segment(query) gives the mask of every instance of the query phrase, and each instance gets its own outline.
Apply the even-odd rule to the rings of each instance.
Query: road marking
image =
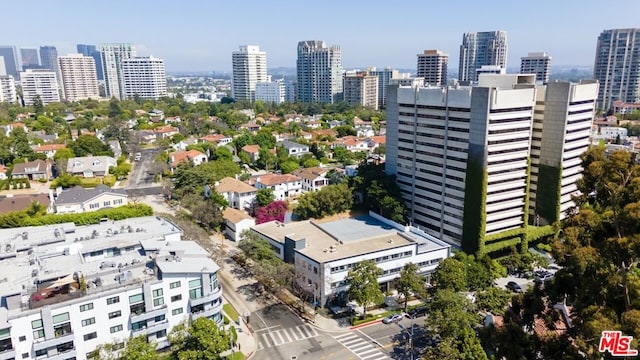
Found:
[[[256,333],[269,330],[272,329],[280,327],[280,325],[276,325],[272,326],[255,330]]]
[[[294,342],[312,338],[319,336],[319,333],[313,328],[308,325],[301,325],[291,328],[281,328],[277,330],[272,329],[266,332],[255,334],[258,338],[258,350],[273,347],[275,347]]]
[[[359,331],[358,333],[362,334],[366,339],[353,332],[351,332],[332,337],[359,359],[364,360],[375,360],[390,359],[390,357],[372,344],[379,346],[381,345],[374,339]]]

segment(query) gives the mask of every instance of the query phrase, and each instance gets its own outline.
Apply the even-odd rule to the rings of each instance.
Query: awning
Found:
[[[46,288],[49,289],[59,287],[70,284],[75,283],[76,281],[73,273],[66,276],[55,281],[49,286]]]

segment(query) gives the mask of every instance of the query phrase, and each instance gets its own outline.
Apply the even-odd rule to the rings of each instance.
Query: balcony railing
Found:
[[[69,342],[74,340],[74,332],[69,332],[50,339],[42,338],[33,341],[33,350],[36,351],[53,347]]]
[[[7,360],[14,359],[16,358],[16,354],[15,349],[8,349],[0,353],[0,360]]]
[[[167,330],[169,326],[169,322],[166,318],[165,320],[159,321],[135,330],[132,330],[132,337],[136,337],[143,334],[148,335],[155,333],[162,330]]]
[[[55,354],[56,355],[50,355],[46,357],[46,359],[55,360],[64,360],[72,358],[76,358],[77,354],[75,348],[74,348],[67,351]]]
[[[189,303],[190,307],[195,307],[195,306],[203,304],[207,302],[210,302],[216,299],[221,297],[222,293],[222,289],[220,285],[217,289],[216,289],[211,293],[195,299],[189,299]]]
[[[157,317],[155,316],[166,315],[167,313],[167,307],[168,306],[164,305],[163,306],[153,310],[138,314],[133,313],[130,315],[130,319],[131,323],[134,323],[150,319]]]

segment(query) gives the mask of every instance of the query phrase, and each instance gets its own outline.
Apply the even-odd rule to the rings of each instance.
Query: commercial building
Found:
[[[102,70],[105,82],[105,91],[108,98],[115,97],[119,99],[124,99],[125,94],[123,73],[122,66],[122,61],[136,56],[137,53],[134,45],[123,43],[121,44],[102,44],[100,47]]]
[[[506,69],[507,65],[507,35],[505,31],[491,31],[489,32],[473,32],[464,34],[462,44],[460,47],[459,72],[459,81],[464,82],[477,82],[478,79],[476,70],[481,68],[484,65],[490,65],[499,66]]]
[[[520,74],[536,74],[536,82],[540,83],[545,84],[549,82],[550,71],[551,67],[551,57],[545,52],[536,52],[530,53],[525,57],[521,57],[521,61]]]
[[[343,94],[343,100],[348,103],[354,105],[359,105],[377,110],[379,101],[378,92],[379,88],[378,83],[378,76],[365,72],[345,73],[344,77]]]
[[[78,54],[68,54],[70,55],[58,57],[58,65],[60,72],[60,76],[62,83],[63,97],[69,101],[75,101],[87,99],[95,99],[99,98],[98,82],[94,58]]]
[[[448,54],[446,54],[442,51],[438,50],[426,50],[421,54],[417,54],[417,77],[423,77],[426,84],[434,86],[447,85],[448,58]]]
[[[39,96],[44,105],[54,102],[60,102],[60,89],[56,74],[55,72],[47,69],[29,69],[20,73],[20,82],[22,87],[24,104],[29,106],[33,104],[35,97]]]
[[[260,82],[255,84],[255,101],[262,101],[266,103],[271,103],[280,104],[286,101],[286,86],[283,79],[278,80],[265,82]]]
[[[122,59],[122,75],[124,86],[124,97],[130,99],[135,97],[136,95],[144,99],[157,99],[161,97],[167,96],[167,84],[164,60],[151,56],[149,57],[138,57]]]
[[[391,290],[403,267],[408,263],[417,264],[420,274],[428,278],[442,260],[451,255],[451,249],[449,245],[412,226],[404,226],[396,223],[370,212],[370,215],[322,223],[307,220],[285,224],[275,221],[253,226],[252,230],[261,238],[269,242],[273,248],[284,261],[294,264],[296,285],[303,291],[308,292],[321,306],[337,298],[345,298],[349,285],[346,279],[349,270],[356,264],[365,260],[374,260],[383,273],[377,280],[385,291]]]
[[[57,74],[58,70],[58,60],[57,62],[58,55],[57,50],[55,46],[40,46],[40,55],[42,68],[47,69],[53,71]]]
[[[8,102],[15,103],[17,99],[17,95],[14,77],[9,75],[3,75],[5,76],[0,75],[0,102]]]
[[[124,342],[132,336],[144,336],[160,348],[168,346],[167,334],[175,325],[202,317],[208,317],[221,324],[222,292],[217,279],[218,266],[210,259],[207,252],[194,242],[181,240],[181,229],[160,217],[143,217],[117,221],[109,221],[96,225],[76,226],[72,223],[0,230],[3,260],[0,264],[3,280],[0,284],[0,294],[3,308],[0,312],[0,356],[4,359],[87,359],[102,344],[117,344],[116,349],[124,347]]]
[[[379,109],[386,107],[386,96],[387,86],[391,83],[391,79],[400,77],[400,75],[398,70],[391,69],[390,67],[385,67],[384,69],[378,70],[374,67],[367,69],[370,74],[378,77],[378,105]]]
[[[18,62],[16,54],[15,46],[0,46],[0,56],[4,61],[4,69],[0,68],[0,72],[4,71],[6,73],[0,73],[0,75],[10,75],[16,78],[18,77],[20,70],[18,66]]]
[[[76,48],[78,53],[82,54],[85,56],[89,56],[94,59],[97,76],[97,80],[104,80],[104,76],[102,71],[102,67],[101,56],[95,45],[81,44],[77,44]]]
[[[40,65],[40,61],[38,53],[38,49],[34,48],[21,48],[20,51],[21,58],[21,62],[22,66]]]
[[[598,36],[594,68],[594,79],[599,81],[598,107],[605,110],[611,108],[614,101],[618,100],[629,103],[640,103],[640,28],[628,28],[626,29],[617,29],[605,30]]]
[[[324,41],[314,40],[308,41],[299,41],[297,48],[297,101],[304,103],[311,103],[315,102],[324,103],[334,103],[338,102],[342,99],[343,83],[343,71],[341,59],[341,52],[338,46],[327,47]]]
[[[232,97],[237,100],[255,101],[256,84],[269,81],[267,74],[267,55],[265,51],[260,51],[259,46],[247,45],[239,46],[239,51],[232,52],[232,62],[233,72]]]

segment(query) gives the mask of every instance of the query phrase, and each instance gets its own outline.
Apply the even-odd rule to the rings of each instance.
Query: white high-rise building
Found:
[[[343,71],[341,59],[341,49],[337,46],[327,47],[324,41],[313,40],[311,41],[299,41],[297,49],[297,98],[299,102],[306,103],[335,103],[342,100],[343,84]]]
[[[6,102],[15,103],[17,99],[17,95],[14,77],[9,75],[0,76],[0,102]]]
[[[280,104],[285,102],[286,92],[285,82],[281,79],[276,81],[262,82],[256,83],[255,90],[255,101],[262,101],[266,103],[271,103]]]
[[[99,94],[97,76],[95,65],[95,60],[91,57],[80,54],[69,54],[68,56],[58,56],[58,66],[62,83],[63,97],[69,101],[76,101],[86,99],[95,99],[99,98]]]
[[[115,97],[119,99],[124,99],[124,81],[122,71],[122,60],[134,57],[137,55],[136,48],[131,44],[121,43],[123,44],[104,44],[100,45],[100,50],[103,72],[105,83],[105,91],[108,98]]]
[[[366,72],[345,73],[344,77],[343,92],[343,100],[350,104],[357,104],[377,110],[378,108],[378,76],[370,74]]]
[[[167,84],[164,60],[151,56],[149,57],[140,57],[124,59],[122,61],[124,89],[124,98],[132,98],[137,95],[142,98],[149,99],[157,99],[161,97],[167,96]]]
[[[489,32],[479,32],[465,33],[463,36],[463,41],[460,47],[459,72],[458,79],[463,82],[478,82],[478,74],[477,69],[479,69],[484,65],[490,65],[502,67],[506,70],[507,66],[507,33],[504,31],[491,31]]]
[[[551,64],[551,57],[545,52],[535,52],[533,53],[528,53],[527,57],[522,57],[521,60],[520,74],[536,74],[536,82],[544,84],[548,83],[550,74]]]
[[[391,79],[400,77],[398,70],[391,69],[390,67],[386,67],[383,69],[379,70],[374,67],[367,70],[370,74],[378,77],[378,107],[382,108],[386,107],[386,94],[387,86],[391,83]]]
[[[600,85],[598,99],[598,106],[602,109],[608,109],[613,106],[613,102],[617,100],[628,103],[640,103],[640,28],[629,28],[625,29],[615,29],[603,31],[598,38],[594,69],[594,78],[599,81]]]
[[[448,55],[442,51],[438,50],[426,50],[421,54],[417,54],[417,77],[423,77],[426,84],[434,86],[447,85],[448,59]]]
[[[60,87],[55,72],[47,69],[29,69],[20,73],[20,83],[22,87],[23,97],[25,105],[32,106],[36,96],[39,96],[44,105],[54,102],[60,102]]]
[[[256,101],[255,91],[257,83],[268,82],[267,71],[267,56],[266,52],[260,50],[259,46],[249,45],[241,45],[238,50],[232,53],[233,80],[232,89],[232,97],[237,100]]]

